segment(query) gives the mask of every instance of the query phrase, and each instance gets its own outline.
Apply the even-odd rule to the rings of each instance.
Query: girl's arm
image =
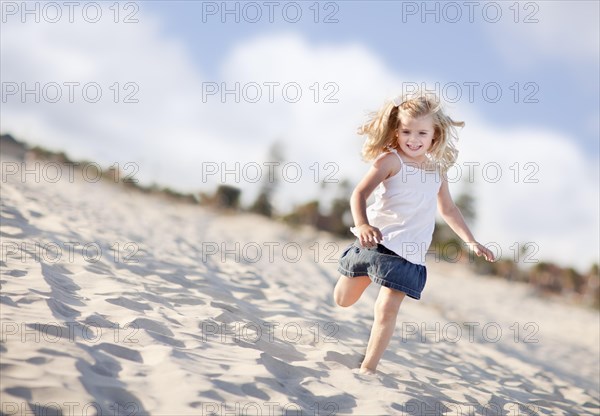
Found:
[[[391,154],[387,154],[377,159],[367,173],[353,191],[350,201],[351,210],[355,226],[357,230],[359,241],[362,246],[374,246],[384,238],[379,229],[370,225],[366,213],[366,208],[367,200],[376,187],[384,180],[399,169],[399,162],[397,157]]]
[[[488,261],[494,261],[494,256],[491,251],[476,241],[465,221],[459,209],[455,204],[450,194],[448,183],[446,177],[443,177],[441,186],[438,195],[438,208],[441,215],[444,220],[450,227],[478,256],[482,256]]]

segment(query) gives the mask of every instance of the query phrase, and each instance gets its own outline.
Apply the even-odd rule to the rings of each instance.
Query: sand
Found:
[[[45,414],[197,415],[268,414],[336,415],[529,414],[567,415],[600,414],[600,320],[598,312],[554,300],[538,298],[528,285],[473,274],[463,265],[432,260],[428,264],[428,281],[421,300],[405,299],[401,307],[396,332],[374,377],[355,372],[365,351],[373,316],[372,307],[379,286],[372,284],[360,301],[348,309],[335,306],[332,300],[337,258],[348,242],[305,228],[295,230],[257,215],[224,213],[154,195],[147,195],[107,181],[91,182],[76,174],[72,181],[66,176],[52,184],[44,177],[3,176],[1,187],[2,244],[0,377],[1,411],[5,415]]]

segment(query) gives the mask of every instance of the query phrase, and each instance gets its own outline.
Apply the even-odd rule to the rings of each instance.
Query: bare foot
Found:
[[[374,370],[369,369],[367,368],[361,367],[358,372],[359,374],[368,375],[376,375],[377,372]]]

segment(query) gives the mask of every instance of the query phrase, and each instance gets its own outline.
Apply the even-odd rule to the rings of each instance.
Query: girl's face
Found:
[[[431,147],[434,135],[434,124],[432,115],[428,115],[416,119],[410,118],[401,123],[398,129],[398,143],[401,150],[408,157],[418,162],[422,162],[426,160],[426,154]]]

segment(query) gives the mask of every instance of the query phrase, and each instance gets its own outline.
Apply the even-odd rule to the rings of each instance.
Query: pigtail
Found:
[[[461,121],[456,121],[444,113],[441,106],[433,113],[436,120],[436,132],[434,142],[429,152],[430,158],[438,164],[444,174],[456,162],[458,155],[458,151],[457,144],[459,136],[456,127],[464,127],[465,123]]]
[[[398,108],[394,101],[387,101],[379,111],[371,113],[370,118],[367,122],[358,128],[358,135],[368,135],[362,149],[362,156],[365,161],[370,161],[376,158],[387,149],[395,146],[395,138],[393,131],[398,127]]]

